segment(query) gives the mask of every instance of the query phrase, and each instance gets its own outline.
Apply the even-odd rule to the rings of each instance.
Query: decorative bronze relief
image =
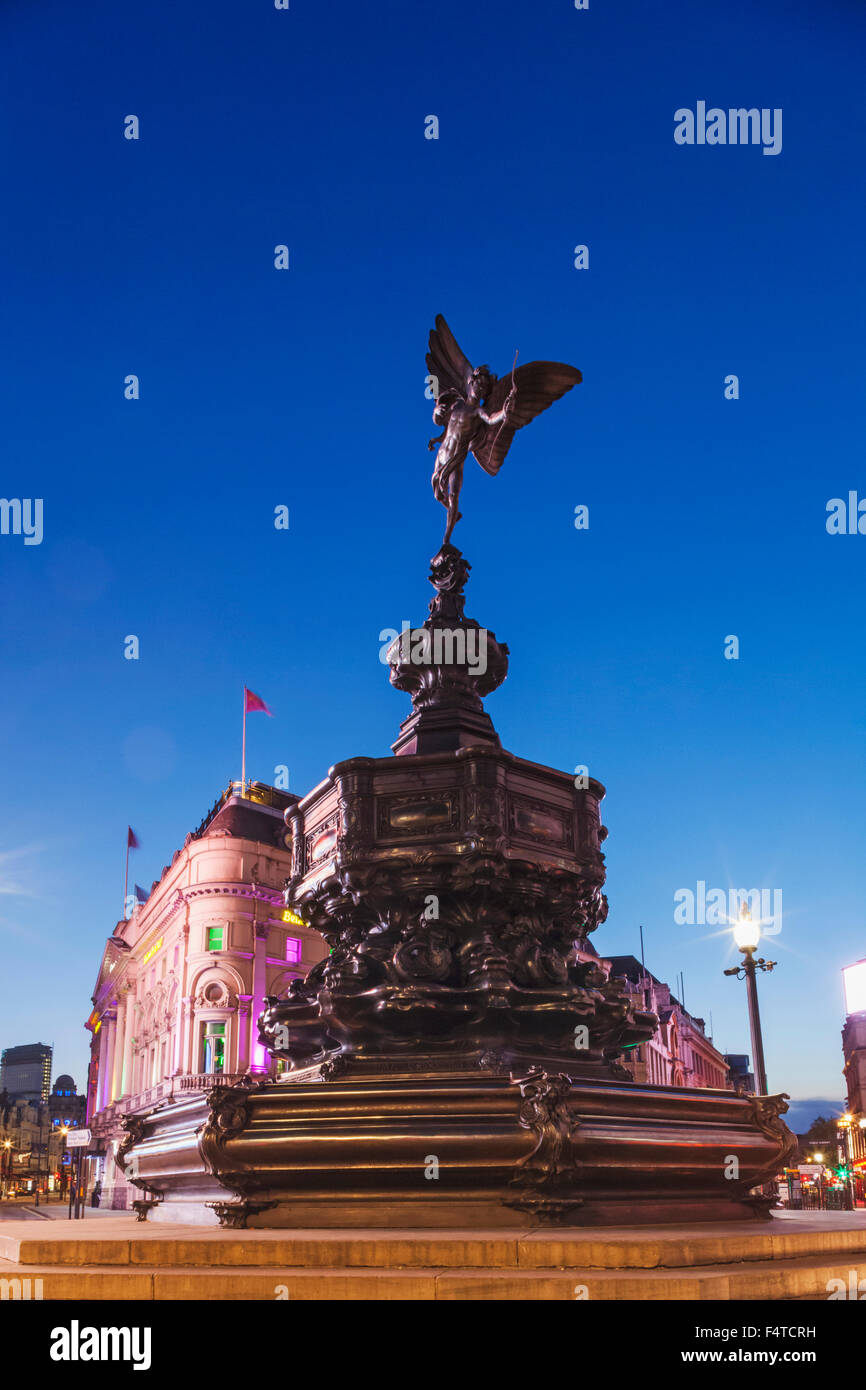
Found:
[[[327,822],[306,836],[305,870],[307,871],[335,854],[339,835],[339,817],[335,815]]]
[[[542,803],[512,797],[511,804],[511,828],[514,833],[524,835],[534,839],[542,839],[560,846],[570,845],[570,828],[559,811]]]
[[[378,837],[385,838],[396,835],[418,835],[430,832],[458,829],[460,824],[459,805],[457,795],[452,793],[428,801],[416,795],[384,798],[379,804],[378,827]]]

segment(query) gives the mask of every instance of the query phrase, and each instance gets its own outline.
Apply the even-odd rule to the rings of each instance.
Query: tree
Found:
[[[836,1142],[837,1134],[836,1119],[831,1117],[818,1116],[803,1137],[804,1142],[808,1145],[828,1144]]]

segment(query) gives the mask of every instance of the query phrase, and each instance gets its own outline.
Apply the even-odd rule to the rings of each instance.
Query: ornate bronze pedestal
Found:
[[[227,1223],[263,1226],[509,1226],[533,1217],[571,1224],[614,1224],[743,1218],[767,1208],[749,1192],[781,1166],[795,1141],[781,1120],[784,1097],[752,1099],[726,1092],[635,1085],[616,1059],[654,1033],[655,1016],[634,1010],[620,986],[607,980],[587,940],[605,918],[602,787],[505,752],[480,701],[507,675],[507,648],[463,613],[468,566],[457,549],[446,543],[431,563],[435,597],[424,626],[396,639],[389,653],[391,682],[412,695],[413,708],[388,758],[352,758],[333,767],[323,784],[287,812],[293,867],[286,900],[326,939],[331,953],[282,999],[270,998],[260,1021],[261,1040],[292,1069],[280,1082],[220,1089],[138,1120],[130,1147],[139,1185],[164,1197],[148,1219],[186,1219],[206,1211]]]

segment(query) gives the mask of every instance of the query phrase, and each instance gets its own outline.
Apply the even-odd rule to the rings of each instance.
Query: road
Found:
[[[0,1221],[9,1220],[17,1221],[24,1220],[42,1220],[40,1214],[29,1206],[13,1201],[0,1201]]]

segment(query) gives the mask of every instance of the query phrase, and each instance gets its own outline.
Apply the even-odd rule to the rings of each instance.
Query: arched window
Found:
[[[222,1073],[225,1069],[226,1023],[221,1021],[209,1020],[201,1023],[201,1070],[206,1073]]]

